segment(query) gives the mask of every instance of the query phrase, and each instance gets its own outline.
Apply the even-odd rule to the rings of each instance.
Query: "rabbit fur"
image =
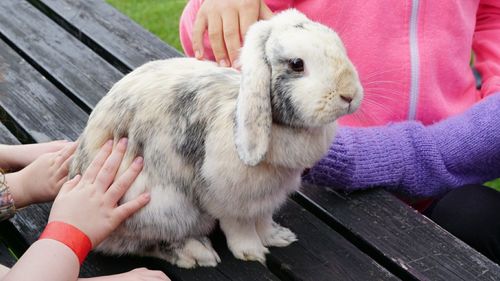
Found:
[[[149,62],[133,71],[116,83],[105,97],[97,104],[79,141],[79,145],[70,170],[70,177],[83,172],[101,147],[110,138],[116,142],[123,137],[128,137],[128,149],[117,174],[123,173],[137,155],[144,156],[144,168],[122,200],[126,202],[147,191],[152,195],[150,203],[128,219],[102,243],[97,247],[99,251],[112,254],[132,254],[159,257],[181,267],[214,266],[221,261],[207,237],[217,220],[227,239],[227,245],[237,259],[264,261],[268,246],[285,246],[296,240],[294,232],[273,222],[272,215],[285,201],[288,195],[299,188],[301,171],[311,166],[325,154],[334,136],[336,126],[334,121],[341,116],[352,112],[359,106],[363,93],[356,70],[348,58],[342,43],[336,33],[321,24],[313,22],[296,10],[287,10],[266,21],[259,21],[250,27],[240,54],[241,71],[219,67],[214,63],[188,58],[176,58]]]

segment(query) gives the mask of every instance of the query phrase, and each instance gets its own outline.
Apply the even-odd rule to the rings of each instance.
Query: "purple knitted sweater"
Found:
[[[320,185],[339,187],[349,191],[377,186],[382,186],[391,191],[414,197],[426,197],[439,195],[453,188],[472,183],[482,183],[500,176],[500,92],[486,98],[472,107],[468,111],[429,126],[424,126],[420,123],[411,121],[396,123],[385,126],[362,128],[340,127],[336,137],[327,155],[314,166],[304,178],[305,181]]]

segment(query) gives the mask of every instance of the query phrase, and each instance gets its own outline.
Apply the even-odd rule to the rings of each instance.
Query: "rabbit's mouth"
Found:
[[[333,92],[320,100],[311,115],[309,123],[320,126],[328,124],[333,122],[339,118],[345,115],[350,114],[354,112],[358,109],[361,100],[362,94],[357,92],[353,95],[347,96],[340,95],[334,92]]]

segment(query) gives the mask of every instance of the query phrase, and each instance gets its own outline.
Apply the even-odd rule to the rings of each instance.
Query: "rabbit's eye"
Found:
[[[304,63],[302,59],[298,58],[294,58],[289,60],[288,64],[291,69],[296,72],[303,72],[304,70]]]

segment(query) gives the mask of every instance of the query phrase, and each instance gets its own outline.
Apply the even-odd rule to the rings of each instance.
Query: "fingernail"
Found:
[[[226,60],[223,59],[219,61],[219,65],[223,67],[228,67],[228,64]]]
[[[151,197],[149,193],[144,193],[142,196],[144,199],[149,201]]]
[[[105,145],[106,146],[112,146],[113,144],[113,140],[108,140]]]
[[[196,50],[195,53],[195,57],[198,59],[202,59],[202,54],[200,50]]]
[[[126,138],[121,138],[119,142],[124,145],[126,145],[128,141],[128,139]]]
[[[137,157],[136,157],[134,161],[134,163],[138,165],[142,165],[143,163],[143,157],[139,157],[141,156]]]

